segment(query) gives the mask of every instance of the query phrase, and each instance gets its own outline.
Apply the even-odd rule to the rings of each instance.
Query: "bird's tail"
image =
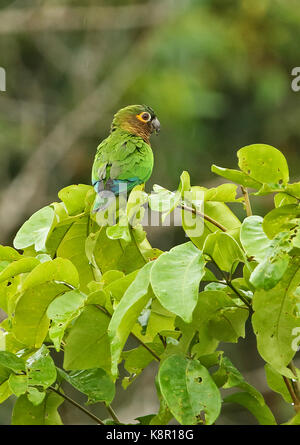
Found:
[[[92,212],[95,213],[106,210],[113,201],[115,198],[114,194],[111,192],[106,190],[100,191],[102,192],[97,193],[93,207]]]

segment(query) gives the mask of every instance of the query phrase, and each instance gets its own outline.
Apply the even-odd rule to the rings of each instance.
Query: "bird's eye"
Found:
[[[138,115],[137,114],[137,118],[143,122],[149,122],[151,119],[151,114],[147,112],[144,112],[142,113]]]

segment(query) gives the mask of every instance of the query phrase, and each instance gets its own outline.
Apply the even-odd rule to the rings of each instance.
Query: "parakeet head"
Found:
[[[144,105],[132,105],[121,109],[115,115],[112,124],[111,131],[115,131],[116,129],[120,128],[142,138],[147,142],[149,142],[150,135],[154,132],[158,133],[160,130],[160,123],[156,116],[154,110],[148,106]]]

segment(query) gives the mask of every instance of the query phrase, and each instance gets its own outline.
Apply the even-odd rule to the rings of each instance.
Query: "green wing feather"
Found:
[[[143,183],[147,181],[151,175],[153,167],[153,155],[151,147],[139,137],[130,134],[122,130],[116,130],[99,145],[95,158],[92,171],[92,182],[94,186],[98,181],[103,181],[104,189],[108,179],[129,181],[133,178],[137,178],[136,183]]]

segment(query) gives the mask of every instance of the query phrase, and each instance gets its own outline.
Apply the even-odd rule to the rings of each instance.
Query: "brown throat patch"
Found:
[[[152,132],[151,123],[149,122],[143,122],[137,119],[136,116],[132,116],[120,125],[122,129],[142,138],[146,143],[150,145],[150,137]]]

